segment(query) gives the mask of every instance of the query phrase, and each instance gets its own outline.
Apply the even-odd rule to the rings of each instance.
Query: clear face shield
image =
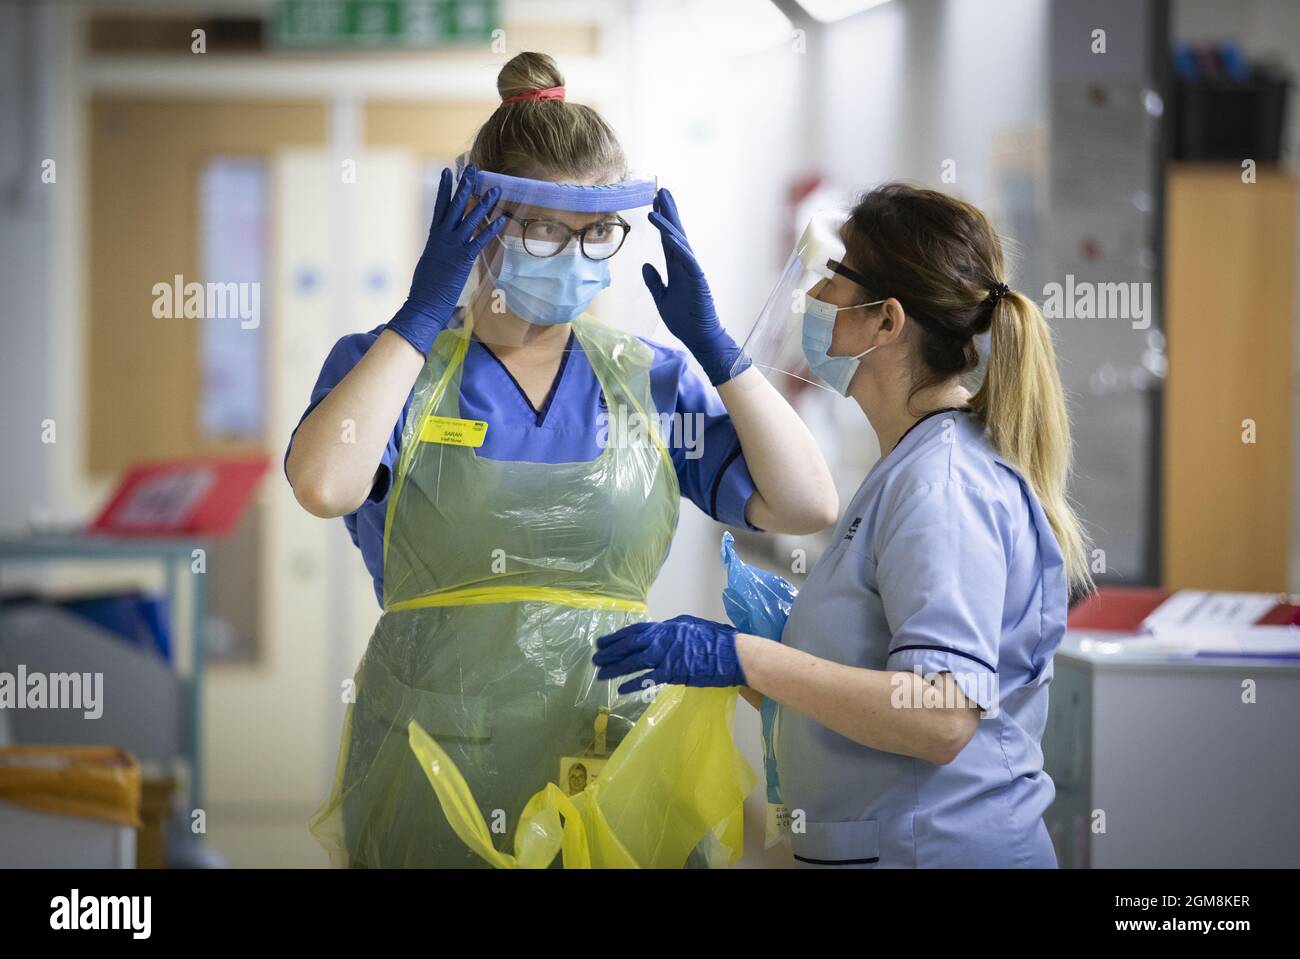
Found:
[[[842,263],[845,253],[842,231],[849,218],[848,210],[825,210],[814,214],[797,243],[781,275],[744,344],[744,352],[783,394],[793,396],[812,386],[836,392],[838,384],[830,384],[810,366],[808,352],[829,346],[829,340],[822,344],[824,331],[805,323],[809,301],[817,289],[840,275],[854,279],[854,275]],[[819,311],[829,315],[832,325],[835,307]]]
[[[640,278],[640,267],[654,251],[654,230],[643,229],[635,211],[652,203],[658,186],[654,179],[629,179],[611,183],[559,183],[481,171],[476,174],[475,200],[495,187],[501,194],[491,218],[506,217],[507,223],[501,234],[486,247],[462,298],[461,322],[472,322],[475,336],[487,345],[555,347],[557,338],[568,340],[567,325],[585,314],[632,335],[652,336],[660,320]]]

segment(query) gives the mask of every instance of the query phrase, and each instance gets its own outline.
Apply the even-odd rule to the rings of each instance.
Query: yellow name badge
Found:
[[[423,424],[420,436],[422,442],[464,446],[478,448],[483,444],[488,425],[485,421],[433,416],[429,416]]]

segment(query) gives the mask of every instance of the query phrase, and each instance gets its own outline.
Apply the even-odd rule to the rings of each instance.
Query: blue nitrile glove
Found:
[[[785,579],[762,568],[746,564],[737,554],[732,533],[724,532],[722,539],[722,560],[727,572],[727,583],[722,595],[724,609],[738,631],[779,642],[798,591]],[[769,816],[766,844],[769,848],[778,841],[781,834],[780,822],[789,815],[782,803],[778,760],[776,752],[776,727],[779,711],[778,703],[764,696],[759,707],[761,741]]]
[[[647,679],[657,685],[663,683],[705,687],[724,687],[747,685],[735,646],[736,628],[688,615],[682,615],[666,621],[632,624],[598,639],[593,661],[598,668],[597,679],[612,679],[642,670],[651,671],[622,684],[618,691],[624,695],[643,688]]]
[[[436,338],[451,318],[475,260],[485,247],[504,227],[507,221],[502,215],[475,236],[475,232],[495,206],[499,193],[498,189],[489,190],[474,209],[466,215],[465,211],[474,188],[475,167],[467,166],[453,197],[451,170],[443,170],[426,246],[416,266],[408,298],[386,327],[400,335],[422,354],[427,354]]]
[[[643,265],[643,278],[666,326],[693,354],[714,387],[733,378],[733,368],[743,353],[719,321],[706,278],[686,238],[673,198],[667,189],[659,189],[647,219],[660,231],[668,278],[667,286],[655,268],[648,263]],[[750,365],[746,359],[738,374]]]
[[[721,558],[727,573],[727,584],[722,593],[723,605],[728,617],[739,631],[756,635],[779,642],[798,591],[786,579],[759,567],[750,565],[741,560],[735,549],[734,538],[730,532],[723,532]]]

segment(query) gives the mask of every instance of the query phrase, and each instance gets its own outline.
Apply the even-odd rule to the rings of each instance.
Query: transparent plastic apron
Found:
[[[562,762],[608,756],[647,706],[642,696],[618,696],[615,683],[596,681],[591,660],[596,638],[647,616],[645,597],[665,559],[677,521],[680,496],[676,475],[659,433],[650,387],[651,351],[643,342],[583,317],[572,326],[606,399],[610,422],[607,442],[593,461],[557,464],[489,460],[476,455],[473,426],[459,416],[460,380],[472,324],[441,333],[416,383],[387,514],[385,541],[385,608],[356,674],[355,702],[347,710],[334,787],[311,827],[340,866],[484,867],[486,863],[455,836],[432,796],[428,780],[408,744],[408,723],[413,719],[444,749],[468,782],[501,851],[513,849],[514,818],[533,794],[561,777]]]

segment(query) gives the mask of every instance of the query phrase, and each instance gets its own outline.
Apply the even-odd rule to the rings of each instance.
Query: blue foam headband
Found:
[[[652,180],[630,180],[607,184],[571,184],[517,177],[493,172],[480,171],[476,173],[475,194],[480,196],[495,187],[499,189],[501,201],[580,213],[599,213],[616,212],[649,205],[653,202],[657,189],[657,182]]]

